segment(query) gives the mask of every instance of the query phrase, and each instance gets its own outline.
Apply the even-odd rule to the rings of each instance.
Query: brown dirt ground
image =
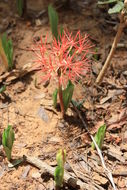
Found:
[[[60,112],[52,110],[52,93],[55,84],[54,81],[45,88],[42,84],[35,87],[35,80],[40,81],[36,72],[31,72],[22,77],[15,80],[7,85],[6,97],[0,96],[0,107],[5,106],[0,111],[0,136],[9,123],[13,126],[15,133],[15,140],[12,155],[13,159],[18,159],[24,155],[35,156],[45,161],[50,165],[55,166],[56,164],[55,158],[57,150],[64,147],[67,151],[67,160],[74,168],[74,170],[81,170],[83,175],[88,174],[88,183],[95,184],[96,189],[100,188],[110,190],[112,189],[111,185],[105,174],[102,175],[96,171],[102,170],[98,154],[91,150],[90,146],[91,142],[76,113],[70,108],[67,113],[66,121],[61,121],[60,116]],[[84,80],[82,83],[88,85],[84,87],[80,84],[76,86],[74,97],[79,100],[86,99],[84,106],[81,112],[83,116],[83,119],[86,114],[86,117],[89,129],[93,135],[104,120],[107,123],[109,128],[106,133],[103,154],[108,168],[114,173],[117,171],[124,171],[126,175],[114,176],[114,180],[116,185],[119,190],[127,190],[127,181],[126,177],[127,173],[127,148],[126,144],[127,140],[126,128],[127,128],[126,119],[120,115],[125,114],[126,117],[126,79],[127,73],[125,76],[127,57],[126,48],[118,48],[112,60],[112,66],[100,87],[94,87],[93,84],[97,76],[98,72],[107,55],[115,34],[118,22],[116,18],[112,25],[111,20],[105,12],[103,15],[103,10],[99,10],[96,6],[87,6],[79,13],[74,10],[68,10],[61,8],[59,10],[60,24],[74,32],[80,29],[82,33],[88,32],[92,38],[93,43],[99,48],[100,59],[98,63],[93,62],[93,69],[94,73],[88,81]],[[25,65],[32,62],[34,56],[32,52],[27,50],[33,45],[34,38],[49,33],[48,41],[51,42],[51,34],[46,14],[42,20],[42,24],[38,26],[35,23],[36,18],[30,18],[27,20],[20,19],[16,14],[11,12],[11,5],[9,8],[7,3],[0,2],[0,18],[2,25],[2,31],[7,31],[12,39],[14,44],[14,59],[15,67],[20,69]],[[53,189],[54,183],[52,179],[46,182],[42,178],[37,176],[38,169],[28,164],[24,164],[14,168],[8,168],[2,145],[0,145],[0,190],[32,190]],[[48,122],[43,121],[37,113],[41,105],[43,106],[48,116]],[[91,169],[87,170],[83,163],[85,158],[91,165]],[[125,43],[127,39],[125,30],[120,43]],[[111,154],[107,150],[115,151]],[[109,97],[106,101],[104,97]],[[109,96],[109,91],[111,94],[111,98]],[[81,168],[85,168],[83,172]],[[122,117],[122,119],[117,119]]]

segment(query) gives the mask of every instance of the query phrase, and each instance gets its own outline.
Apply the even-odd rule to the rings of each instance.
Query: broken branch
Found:
[[[117,33],[114,39],[111,50],[110,51],[105,63],[96,80],[96,83],[99,84],[102,82],[103,78],[107,71],[107,70],[111,64],[111,60],[113,56],[117,46],[118,41],[119,42],[121,35],[123,31],[123,30],[127,24],[127,16],[126,18],[127,14],[127,0],[125,0],[124,3],[124,7],[121,13],[120,20],[120,22]]]

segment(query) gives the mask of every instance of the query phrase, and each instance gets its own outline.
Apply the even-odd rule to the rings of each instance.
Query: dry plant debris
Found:
[[[91,140],[88,133],[79,119],[78,115],[72,106],[68,110],[65,119],[61,121],[59,107],[57,111],[52,108],[52,92],[55,86],[55,82],[50,83],[48,87],[40,85],[40,81],[35,81],[38,77],[31,66],[33,54],[27,51],[33,44],[33,39],[37,39],[41,34],[44,39],[47,32],[51,35],[49,26],[45,23],[40,26],[36,26],[36,18],[28,21],[19,20],[16,16],[12,17],[10,13],[10,8],[7,3],[2,2],[0,5],[0,13],[1,23],[0,30],[6,30],[13,40],[14,46],[14,58],[16,68],[10,72],[6,72],[0,64],[0,85],[5,83],[6,87],[4,94],[0,94],[0,179],[1,183],[0,190],[19,189],[20,190],[28,189],[32,190],[37,189],[54,189],[54,183],[52,177],[45,176],[45,171],[42,167],[38,169],[38,165],[32,162],[34,159],[44,164],[54,171],[56,164],[56,154],[57,150],[64,147],[67,152],[67,162],[65,166],[67,177],[73,180],[66,183],[66,188],[71,189],[68,186],[72,181],[82,189],[101,190],[111,190],[112,186],[102,166],[98,152],[91,149]],[[74,31],[80,29],[83,33],[88,32],[93,38],[93,42],[99,47],[100,60],[94,65],[98,65],[98,69],[94,68],[91,78],[84,79],[81,84],[77,85],[74,97],[77,101],[85,99],[80,112],[89,129],[90,133],[94,136],[101,124],[106,123],[107,127],[104,143],[102,150],[103,157],[106,166],[111,172],[116,188],[120,190],[127,189],[126,183],[127,171],[127,145],[127,98],[126,94],[127,86],[126,61],[127,57],[126,52],[126,43],[127,38],[125,29],[121,38],[122,47],[118,47],[112,60],[112,67],[109,68],[108,75],[104,77],[100,86],[96,85],[95,81],[99,71],[108,53],[106,44],[110,47],[114,37],[115,31],[114,25],[118,24],[117,19],[109,16],[107,20],[107,14],[96,8],[96,4],[89,5],[89,1],[86,0],[86,5],[82,4],[83,0],[78,2],[78,6],[81,5],[79,13],[72,14],[72,10],[75,11],[74,3],[70,11],[63,10],[59,11],[60,21],[63,25],[67,25],[69,29]],[[15,139],[12,156],[13,159],[20,159],[25,154],[27,163],[20,165],[16,168],[9,168],[3,151],[1,134],[10,122],[15,132]],[[45,122],[38,114],[38,111],[42,106],[44,111],[48,116],[49,121]],[[43,13],[43,18],[39,17],[42,23],[46,17]],[[49,35],[48,43],[51,43],[51,36]]]

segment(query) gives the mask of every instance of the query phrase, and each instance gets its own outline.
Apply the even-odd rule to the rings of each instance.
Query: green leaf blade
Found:
[[[63,90],[63,100],[65,113],[67,110],[70,102],[71,102],[73,94],[74,88],[74,86],[70,80],[69,79],[67,86],[65,90]]]
[[[85,101],[85,99],[84,99],[81,101],[76,101],[72,99],[72,102],[76,108],[80,110],[83,106],[83,104]]]
[[[63,186],[64,172],[64,166],[66,159],[66,150],[64,149],[65,150],[60,149],[57,153],[56,157],[57,165],[57,166],[54,173],[54,177],[56,185],[56,187],[62,187]]]
[[[106,125],[105,124],[101,126],[100,127],[97,132],[94,138],[99,148],[102,149],[103,141],[104,143],[104,138],[106,130]],[[94,150],[95,148],[95,143],[94,145],[93,141],[91,145]]]
[[[113,14],[118,13],[123,9],[124,5],[124,3],[119,1],[116,5],[114,5],[112,9],[111,7],[108,11],[109,14]]]
[[[17,9],[18,13],[20,17],[24,14],[23,13],[24,4],[23,0],[18,0],[16,1]]]
[[[5,85],[1,87],[0,90],[0,94],[1,94],[6,90],[6,86]]]
[[[63,167],[66,159],[66,150],[64,150],[60,149],[57,153],[56,157],[57,165],[61,166],[62,167]]]
[[[56,108],[57,102],[58,89],[55,89],[55,90],[52,97],[53,99],[53,104],[54,108]]]
[[[48,12],[50,24],[53,36],[57,39],[55,40],[58,40],[58,17],[57,13],[53,7],[51,6],[53,5],[49,5],[48,8]]]
[[[6,155],[9,161],[11,158],[11,154],[14,141],[15,136],[14,138],[14,132],[11,125],[7,125],[9,126],[4,130],[2,137],[2,142],[5,152]]]
[[[57,187],[62,187],[63,183],[64,169],[63,167],[57,166],[55,170],[54,175],[55,182]]]
[[[7,58],[8,64],[9,69],[12,69],[13,65],[13,44],[11,39],[8,40],[7,38],[7,34],[5,33],[4,33],[1,39],[2,43],[2,46],[4,50],[5,54]]]
[[[11,155],[12,149],[11,151],[8,147],[4,146],[5,153],[9,162],[11,159]]]

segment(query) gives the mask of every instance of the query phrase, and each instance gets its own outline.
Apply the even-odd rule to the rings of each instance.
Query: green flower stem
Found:
[[[55,186],[55,190],[61,190],[62,188],[58,186]]]
[[[61,113],[62,111],[62,115],[64,118],[65,112],[63,100],[62,88],[62,84],[61,86],[60,82],[59,80],[59,86],[58,91],[60,103]]]

